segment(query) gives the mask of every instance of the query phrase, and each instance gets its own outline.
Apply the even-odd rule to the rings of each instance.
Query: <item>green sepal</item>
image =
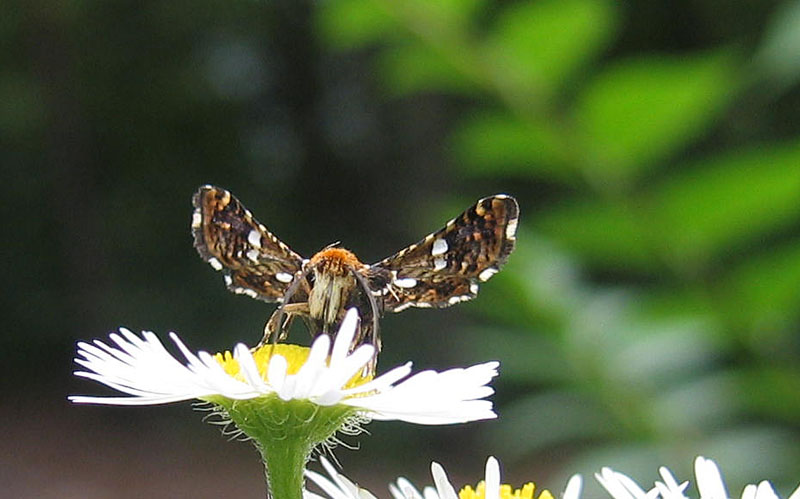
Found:
[[[277,499],[301,499],[304,481],[303,472],[314,448],[331,437],[339,429],[355,414],[356,410],[344,405],[321,406],[306,400],[283,400],[273,394],[247,400],[233,400],[217,396],[205,398],[225,411],[233,424],[246,435],[252,439],[262,456],[265,468],[270,497]]]

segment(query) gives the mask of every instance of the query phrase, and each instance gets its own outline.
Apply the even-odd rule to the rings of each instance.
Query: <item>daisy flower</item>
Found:
[[[546,489],[536,495],[535,486],[531,481],[518,490],[507,484],[501,484],[499,462],[493,457],[489,457],[486,463],[485,478],[473,488],[468,484],[457,492],[440,464],[433,462],[431,468],[434,485],[425,487],[421,494],[408,479],[400,477],[395,483],[388,485],[393,499],[554,499],[553,495]],[[312,471],[306,471],[306,477],[320,487],[330,499],[358,499],[375,498],[371,493],[359,487],[342,475],[338,473],[326,459],[321,457],[322,464],[330,478]],[[575,475],[570,479],[562,496],[565,499],[578,499],[581,491],[581,476]],[[306,499],[322,497],[306,491]]]
[[[604,468],[601,473],[595,476],[614,499],[640,498],[686,499],[690,497],[684,493],[688,486],[688,481],[679,483],[665,466],[659,469],[662,480],[656,482],[651,490],[645,492],[632,480],[624,474]],[[695,461],[695,476],[698,495],[701,499],[729,499],[728,493],[717,464],[713,460],[698,456]],[[780,499],[769,482],[765,480],[757,484],[750,484],[745,487],[741,495],[741,499]],[[790,499],[800,499],[800,486],[787,498]]]
[[[177,360],[152,332],[143,332],[141,337],[125,329],[110,336],[113,346],[100,341],[79,343],[76,363],[84,368],[74,374],[96,381],[124,394],[108,396],[70,396],[73,403],[119,405],[149,405],[196,399],[213,403],[216,412],[255,442],[267,465],[270,489],[276,497],[299,497],[304,466],[314,447],[331,439],[337,430],[355,431],[359,423],[371,420],[396,420],[431,425],[460,423],[496,417],[491,402],[484,399],[494,392],[488,384],[496,375],[499,363],[493,362],[439,372],[429,370],[412,374],[410,361],[375,378],[363,374],[376,351],[372,345],[362,345],[350,353],[349,349],[360,320],[353,308],[347,313],[331,347],[331,338],[326,335],[317,336],[310,349],[294,345],[265,345],[252,351],[243,344],[236,345],[232,351],[213,355],[202,351],[193,354],[173,332],[170,336],[186,362]],[[286,484],[277,478],[292,475]],[[284,487],[295,491],[287,496]]]

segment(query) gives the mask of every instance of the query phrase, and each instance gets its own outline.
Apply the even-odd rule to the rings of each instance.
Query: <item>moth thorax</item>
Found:
[[[314,282],[308,301],[310,317],[323,323],[323,329],[327,332],[328,326],[333,325],[342,319],[353,291],[358,284],[352,272],[360,270],[364,266],[351,251],[339,248],[329,248],[318,253],[312,257],[309,263],[312,267],[314,275]]]

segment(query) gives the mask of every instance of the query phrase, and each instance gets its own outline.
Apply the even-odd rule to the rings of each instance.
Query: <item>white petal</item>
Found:
[[[698,455],[695,461],[695,475],[697,483],[697,488],[702,499],[727,499],[728,495],[719,470],[715,462]]]
[[[431,472],[436,490],[440,499],[458,499],[457,493],[448,478],[443,467],[438,463],[432,461],[431,468]]]
[[[492,393],[491,388],[484,386],[496,372],[497,362],[491,362],[464,369],[454,369],[440,373],[433,371],[423,371],[375,395],[345,399],[341,403],[366,410],[373,419],[395,419],[422,424],[448,424],[492,418],[496,417],[491,402],[478,399]]]
[[[320,459],[323,466],[328,474],[328,477],[309,470],[305,470],[305,476],[322,489],[330,499],[375,499],[375,496],[365,489],[359,487],[344,476],[338,473],[330,462],[323,455]],[[311,497],[320,497],[308,491],[304,491],[304,495],[307,493]]]
[[[288,363],[283,356],[276,354],[271,357],[267,370],[267,380],[269,384],[274,390],[278,392],[282,391],[286,380],[288,367]]]
[[[500,493],[500,475],[499,462],[494,457],[490,456],[487,460],[485,468],[485,499],[499,499]]]
[[[341,361],[346,357],[352,343],[359,322],[359,318],[355,308],[351,308],[346,313],[336,337],[331,355],[330,368],[336,368]]]
[[[754,499],[780,499],[775,492],[772,486],[769,481],[764,480],[759,483],[757,487],[754,486],[755,490]]]
[[[614,499],[646,499],[658,497],[658,489],[653,489],[649,492],[645,492],[642,488],[631,479],[625,475],[614,471],[608,467],[604,467],[599,474],[595,474],[596,479],[609,493]]]
[[[298,379],[294,398],[307,398],[313,393],[313,389],[317,386],[321,378],[325,372],[325,364],[330,347],[330,337],[327,335],[320,335],[313,343],[307,359],[296,375]]]
[[[423,497],[410,481],[409,481],[403,477],[401,477],[396,480],[396,486],[390,484],[390,491],[395,498],[400,499],[423,499]]]
[[[330,337],[322,335],[314,341],[307,360],[295,374],[290,374],[287,360],[277,353],[271,357],[265,378],[259,372],[251,351],[241,343],[234,347],[233,354],[240,367],[241,379],[228,375],[215,356],[203,351],[192,353],[174,332],[169,334],[186,361],[182,362],[172,356],[153,333],[147,332],[137,335],[126,329],[109,336],[115,347],[96,340],[93,344],[78,343],[76,363],[85,369],[74,374],[105,384],[125,395],[115,397],[69,397],[73,402],[127,405],[141,405],[165,403],[217,395],[238,400],[248,399],[274,393],[283,400],[304,399],[319,405],[346,404],[373,419],[389,420],[394,419],[423,424],[450,424],[497,417],[491,402],[484,399],[494,393],[489,383],[497,374],[498,362],[489,362],[467,368],[457,368],[441,372],[425,371],[412,375],[411,362],[393,369],[360,386],[344,388],[346,384],[374,359],[375,347],[367,344],[349,352],[359,319],[354,309],[348,311],[331,350]]]
[[[582,477],[578,474],[574,474],[569,480],[561,499],[580,499],[580,495],[582,488]]]
[[[268,386],[261,377],[250,349],[240,342],[234,348],[234,356],[240,367],[240,371],[248,383],[257,390],[265,393],[270,390]]]

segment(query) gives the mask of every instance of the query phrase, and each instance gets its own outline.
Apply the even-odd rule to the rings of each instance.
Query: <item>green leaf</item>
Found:
[[[563,81],[604,48],[612,37],[616,23],[616,12],[611,3],[601,0],[541,0],[514,4],[502,11],[488,36],[485,48],[488,61],[493,71],[497,73],[496,79],[510,82],[513,87],[526,93],[548,94],[553,93]]]
[[[740,384],[738,392],[753,412],[771,418],[778,417],[792,424],[797,421],[800,414],[800,397],[796,397],[800,390],[800,370],[793,366],[785,367],[770,366],[749,370],[742,370],[737,373]]]
[[[620,270],[653,270],[662,265],[692,273],[704,268],[715,256],[733,251],[733,246],[756,242],[759,238],[798,219],[800,215],[800,143],[766,147],[732,153],[683,168],[683,172],[641,194],[626,204],[595,200],[577,201],[539,216],[538,225],[540,229],[582,255],[588,261]]]
[[[721,288],[727,297],[727,301],[730,305],[728,313],[754,330],[760,331],[763,337],[763,331],[787,328],[800,317],[800,285],[800,243],[796,242],[783,247],[769,250],[748,259],[745,263],[734,269],[724,280]]]
[[[316,28],[317,32],[324,42],[340,50],[347,50],[356,49],[380,40],[393,32],[398,31],[399,27],[396,19],[376,2],[372,0],[334,0],[326,2],[321,2],[316,11]]]
[[[432,2],[425,0],[407,0],[403,2],[372,0],[331,0],[326,2],[322,2],[317,10],[317,29],[324,41],[340,49],[354,49],[389,38],[420,36],[430,43],[444,42],[448,43],[465,38],[474,15],[485,5],[485,0],[439,0]]]
[[[454,65],[451,60],[431,46],[419,43],[409,43],[387,49],[380,56],[378,64],[384,87],[396,95],[405,95],[418,92],[446,92],[464,94],[474,94],[477,90],[471,79],[466,78],[459,68]]]
[[[643,57],[612,66],[588,84],[578,99],[575,110],[575,122],[586,153],[585,168],[598,180],[612,185],[630,180],[643,170],[652,167],[683,147],[713,125],[713,121],[729,101],[739,83],[731,58],[725,54],[713,53],[679,57]]]
[[[546,124],[523,120],[508,113],[498,111],[481,113],[463,119],[451,137],[451,143],[457,163],[464,173],[475,176],[489,175],[494,176],[508,176],[512,175],[526,177],[543,176],[560,179],[573,177],[572,172],[567,166],[565,147],[556,131]]]
[[[660,237],[666,255],[678,266],[692,268],[705,263],[714,256],[731,251],[733,246],[754,242],[775,229],[786,226],[800,218],[800,142],[792,144],[758,147],[754,149],[726,154],[689,167],[684,173],[672,178],[654,190],[648,201],[653,219],[653,237]]]

